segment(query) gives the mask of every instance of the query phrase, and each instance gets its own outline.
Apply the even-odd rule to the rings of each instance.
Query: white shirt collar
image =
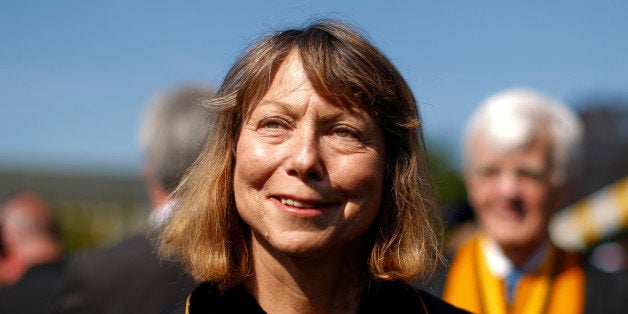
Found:
[[[483,237],[480,241],[480,246],[488,267],[493,274],[500,278],[504,278],[515,268],[513,263],[510,261],[496,241],[487,237]],[[549,251],[549,243],[546,241],[541,244],[534,252],[529,259],[525,262],[521,268],[521,270],[527,273],[535,271],[541,266]]]

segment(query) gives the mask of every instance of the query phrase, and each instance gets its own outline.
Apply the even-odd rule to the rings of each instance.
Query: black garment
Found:
[[[12,286],[0,291],[0,313],[9,313],[14,314],[49,313],[53,303],[53,297],[61,288],[66,264],[64,260],[32,266],[19,281]]]
[[[71,258],[68,265],[66,284],[55,305],[54,313],[87,313],[91,314],[106,313],[158,313],[168,306],[180,300],[190,293],[196,284],[191,278],[184,273],[179,263],[160,261],[154,253],[153,248],[148,239],[143,235],[138,235],[127,239],[114,246],[80,253]]]
[[[372,313],[469,313],[450,304],[428,293],[405,284],[385,283],[370,286],[359,308],[359,313],[367,314]],[[190,304],[189,309],[189,314],[208,313],[265,313],[248,291],[241,285],[220,294],[211,283],[202,283],[192,293],[189,300]],[[185,313],[186,302],[180,302],[164,313]]]

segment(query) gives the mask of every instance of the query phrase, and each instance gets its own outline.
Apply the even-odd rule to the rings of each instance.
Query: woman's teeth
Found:
[[[314,207],[314,204],[304,203],[295,200],[282,198],[281,199],[282,204],[283,204],[299,208],[310,208]]]

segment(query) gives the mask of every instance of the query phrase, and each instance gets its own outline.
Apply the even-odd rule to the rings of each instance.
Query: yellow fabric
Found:
[[[621,226],[628,226],[628,177],[626,177],[613,186],[611,194],[612,193],[618,205],[617,209],[621,218],[621,222],[622,222]]]
[[[475,246],[480,242],[470,241],[461,246],[451,263],[451,266],[448,272],[443,294],[443,299],[457,306],[475,313],[481,313],[483,308],[477,272],[483,268],[476,267],[476,259],[474,255],[476,250]],[[488,287],[484,288],[481,289],[488,289]]]
[[[480,313],[484,308],[486,313],[498,313],[503,314],[506,307],[506,293],[504,288],[505,286],[504,280],[492,275],[491,272],[486,263],[479,262],[482,258],[480,248],[480,241],[476,241],[474,245],[472,258],[474,259],[473,267],[477,269],[472,272],[479,279],[476,279],[479,289],[473,289],[480,293],[481,307],[475,312]],[[495,298],[489,298],[485,296],[500,296]]]
[[[577,224],[581,229],[582,236],[585,243],[593,243],[600,233],[599,226],[590,223],[591,219],[592,220],[590,207],[591,207],[589,199],[585,199],[574,205],[574,213]]]
[[[186,299],[185,312],[185,314],[189,314],[189,310],[190,304],[191,294],[189,294]]]
[[[547,313],[583,313],[585,301],[585,278],[583,269],[580,265],[580,260],[576,254],[563,253],[562,261],[558,272],[555,276],[552,288],[552,296],[549,303]]]
[[[458,251],[452,262],[446,281],[443,295],[443,299],[451,303],[474,313],[502,314],[555,313],[582,313],[584,308],[584,275],[576,255],[566,253],[553,249],[541,266],[536,272],[523,275],[516,288],[514,300],[511,305],[507,305],[503,280],[493,275],[488,267],[481,251],[479,238],[475,237],[463,245]]]

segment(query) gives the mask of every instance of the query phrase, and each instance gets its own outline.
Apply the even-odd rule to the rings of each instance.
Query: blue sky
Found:
[[[187,83],[218,85],[228,68],[249,43],[268,31],[289,26],[298,26],[315,17],[340,18],[361,28],[402,72],[417,98],[430,145],[443,145],[449,152],[454,163],[458,160],[458,144],[465,120],[479,102],[493,92],[513,86],[531,87],[571,104],[591,95],[628,96],[628,2],[622,1],[439,1],[98,1],[66,1],[0,0],[0,167],[22,167],[106,171],[139,171],[141,155],[137,142],[137,130],[143,108],[153,94],[165,88]]]

